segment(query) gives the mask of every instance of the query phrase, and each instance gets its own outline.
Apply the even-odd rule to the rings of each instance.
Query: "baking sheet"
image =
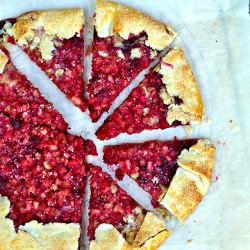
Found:
[[[184,250],[199,249],[203,250],[218,249],[250,249],[250,240],[249,236],[250,226],[250,205],[249,198],[250,185],[248,165],[250,140],[249,136],[250,108],[249,102],[250,90],[249,72],[250,66],[250,50],[249,46],[250,38],[250,18],[248,12],[248,2],[240,0],[221,1],[217,0],[203,1],[197,1],[187,0],[183,1],[165,0],[125,0],[119,1],[140,9],[158,19],[168,23],[178,31],[179,37],[177,43],[184,49],[193,68],[202,93],[206,109],[206,123],[202,126],[195,126],[193,136],[208,136],[212,138],[217,148],[214,174],[209,192],[193,214],[188,219],[185,223],[174,223],[174,231],[171,237],[164,243],[160,249],[177,250]],[[8,0],[0,0],[0,19],[16,16],[27,11],[41,9],[75,7],[84,7],[87,14],[93,10],[94,2],[85,0],[36,1],[28,0],[24,1]],[[176,131],[170,131],[167,136],[175,135]],[[180,131],[180,137],[184,133]]]

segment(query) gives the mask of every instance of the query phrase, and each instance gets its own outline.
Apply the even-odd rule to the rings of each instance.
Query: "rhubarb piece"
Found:
[[[115,137],[121,133],[126,133],[131,134],[138,133],[144,130],[163,129],[180,125],[195,124],[201,122],[203,113],[203,104],[199,90],[190,66],[186,60],[183,51],[179,48],[174,48],[169,51],[166,56],[164,56],[159,64],[145,78],[130,94],[126,100],[106,119],[104,123],[99,129],[96,134],[99,139],[106,140]]]
[[[92,167],[91,170],[92,175],[90,182],[91,195],[89,209],[89,224],[88,233],[90,240],[90,249],[132,249],[132,247],[143,247],[155,246],[155,250],[169,235],[169,233],[162,222],[152,213],[145,210],[123,190],[112,179],[107,173],[101,171],[100,167]]]
[[[170,27],[155,20],[141,12],[126,6],[111,2],[97,1],[95,17],[95,29],[93,47],[92,78],[88,86],[90,109],[90,116],[95,123],[105,111],[107,111],[113,102],[122,90],[130,84],[133,79],[155,59],[159,53],[172,42],[176,34]]]
[[[154,202],[159,202],[182,221],[193,211],[207,191],[209,186],[213,167],[214,152],[215,148],[208,139],[197,139],[181,140],[173,139],[175,140],[162,142],[160,141],[152,141],[139,144],[128,144],[112,146],[106,146],[104,149],[104,162],[110,165],[116,164],[120,171],[134,179],[140,186],[152,196]]]
[[[18,17],[6,20],[1,32],[5,34],[4,42],[6,41],[18,44],[24,51],[48,76],[68,98],[71,102],[77,106],[84,112],[88,104],[84,98],[83,64],[84,48],[84,41],[83,37],[84,33],[84,18],[82,9],[64,9],[58,10],[35,11],[29,12]]]

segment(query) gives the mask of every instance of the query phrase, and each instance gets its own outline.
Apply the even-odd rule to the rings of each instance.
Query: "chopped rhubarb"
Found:
[[[41,95],[40,91],[36,88],[28,81],[26,77],[17,70],[9,59],[9,60],[4,69],[4,72],[0,76],[0,112],[1,112],[9,116],[13,121],[16,126],[20,126],[20,123],[30,122],[29,123],[44,125],[48,126],[53,129],[57,129],[63,131],[67,131],[68,125],[64,120],[61,114],[54,109],[53,105],[44,99]],[[3,51],[7,54],[6,50]]]
[[[163,61],[159,62],[163,65],[164,65],[173,69],[173,64],[167,63]]]
[[[88,234],[91,240],[95,239],[95,231],[98,226],[103,223],[113,225],[124,237],[129,243],[132,243],[134,239],[136,234],[140,228],[142,222],[146,213],[146,212],[135,200],[119,187],[117,183],[106,173],[102,171],[99,167],[92,167],[91,170],[92,175],[90,182],[91,193],[89,209],[89,223]]]
[[[147,142],[140,144],[127,144],[112,146],[105,146],[104,151],[104,162],[110,165],[117,165],[120,170],[135,180],[138,184],[140,186],[152,196],[156,201],[160,199],[169,185],[178,167],[177,159],[183,149],[188,149],[198,141],[196,139],[188,140],[179,140],[175,139],[172,141],[164,141],[166,142],[154,141]]]
[[[104,112],[108,110],[112,103],[125,87],[127,87],[136,76],[144,69],[148,67],[151,62],[155,59],[158,54],[158,52],[145,45],[146,34],[142,33],[137,36],[131,36],[126,40],[117,35],[112,36],[105,38],[99,38],[96,31],[94,35],[93,48],[92,78],[88,86],[90,110],[90,115],[93,121],[96,122]]]
[[[162,99],[160,96],[160,90],[165,86],[162,82],[162,76],[158,73],[152,70],[139,85],[139,86],[134,89],[133,90],[125,101],[107,118],[102,126],[97,130],[96,134],[98,138],[102,140],[106,140],[115,137],[121,133],[126,133],[131,134],[138,133],[144,130],[163,129],[170,127],[170,124],[166,121],[166,114],[168,110],[168,106],[164,104]],[[171,125],[172,128],[180,124],[180,122],[176,121]]]
[[[60,131],[54,130],[45,125],[34,125],[31,123],[20,123],[0,113],[0,194],[8,197],[11,203],[10,210],[8,217],[13,220],[16,227],[32,220],[36,220],[43,223],[56,222],[68,222],[81,223],[82,203],[84,192],[85,181],[88,169],[88,165],[85,160],[86,154],[96,154],[94,146],[90,141],[85,141],[80,137],[71,135]]]
[[[83,64],[84,54],[84,26],[70,38],[61,38],[56,35],[50,34],[49,36],[45,31],[43,26],[29,27],[28,22],[31,26],[35,18],[39,18],[39,12],[34,12],[32,17],[31,11],[15,19],[9,19],[1,21],[0,26],[0,34],[2,34],[9,43],[18,44],[29,57],[33,61],[37,64],[67,97],[73,104],[77,106],[83,111],[85,111],[88,105],[84,97],[84,92],[85,84],[83,78],[83,72],[84,68]],[[20,42],[11,31],[6,33],[5,26],[16,25],[19,27],[22,19],[27,20],[27,27],[24,28],[23,33],[27,32],[27,29],[30,29],[30,33],[34,32],[36,36],[30,36],[26,42]],[[46,50],[44,57],[41,52],[40,48],[47,49],[52,49],[51,54]],[[74,18],[79,18],[79,11]],[[54,15],[58,14],[57,10]],[[48,15],[52,15],[49,12]],[[65,27],[61,27],[63,30]]]
[[[55,38],[54,40],[55,48],[52,59],[48,60],[43,59],[39,50],[36,48],[32,50],[28,46],[22,48],[28,55],[48,76],[58,87],[67,97],[73,104],[77,106],[83,111],[86,111],[87,103],[84,97],[83,65],[84,46],[83,33],[83,27],[81,32],[73,37],[69,39],[63,39]]]
[[[68,124],[64,121],[62,116],[53,108],[53,105],[46,101],[41,95],[38,89],[33,87],[31,83],[14,67],[10,59],[4,67],[3,73],[0,74],[0,185],[0,194],[8,197],[11,203],[10,210],[8,217],[13,220],[16,228],[21,225],[32,220],[36,220],[43,223],[58,222],[73,222],[80,223],[81,219],[82,203],[85,181],[88,169],[88,165],[85,159],[86,155],[96,155],[96,149],[93,142],[67,133]],[[9,54],[5,49],[1,47],[2,51],[7,55]]]

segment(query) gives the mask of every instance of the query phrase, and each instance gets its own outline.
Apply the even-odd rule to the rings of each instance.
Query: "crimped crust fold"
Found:
[[[212,175],[213,168],[214,162],[214,156],[215,148],[209,139],[200,139],[197,144],[193,145],[189,150],[183,150],[178,158],[177,164],[188,171],[193,173],[199,177],[205,185],[209,186]],[[205,193],[207,189],[205,189],[203,193]]]
[[[95,240],[90,241],[90,250],[146,250],[150,250],[157,249],[165,240],[170,234],[170,233],[166,228],[162,222],[152,212],[148,212],[144,219],[144,221],[137,235],[133,245],[131,245],[125,240],[121,234],[113,225],[109,224],[100,224],[95,232]]]
[[[180,166],[177,171],[170,185],[166,194],[160,203],[182,222],[190,215],[202,199],[208,190],[212,173],[214,160],[214,154],[215,148],[212,144],[209,139],[200,139],[197,143],[188,150],[183,150],[179,157],[177,162]]]
[[[169,106],[166,116],[166,119],[170,125],[175,121],[180,121],[184,124],[194,124],[201,123],[203,114],[203,103],[199,89],[191,68],[191,67],[185,58],[184,53],[181,48],[176,47],[170,50],[162,59],[160,64],[155,69],[155,71],[162,75],[162,80],[165,86],[163,89],[161,89],[160,95],[164,103]],[[175,104],[176,97],[182,101],[178,104]]]
[[[115,34],[119,34],[123,38],[127,40],[130,34],[137,35],[145,31],[148,37],[146,44],[147,45],[154,49],[162,50],[169,45],[173,41],[177,34],[171,27],[160,22],[155,20],[149,16],[135,9],[119,4],[113,2],[109,2],[101,0],[97,0],[96,14],[95,19],[95,26],[98,36],[104,38]]]
[[[34,30],[40,30],[42,27],[46,35],[56,36],[63,39],[63,38],[68,39],[72,37],[77,33],[79,33],[81,29],[84,22],[83,9],[62,9],[60,10],[49,10],[35,11],[29,12],[20,16],[16,18],[16,21],[12,28],[14,37],[19,41],[22,39],[26,39],[27,40],[35,36]]]
[[[146,215],[139,231],[137,234],[133,244],[134,247],[141,247],[141,245],[143,249],[157,249],[162,243],[170,234],[170,233],[166,228],[162,221],[158,218],[151,212],[148,212]]]
[[[23,46],[27,46],[27,45],[31,48],[38,48],[40,51],[43,59],[48,60],[52,58],[52,53],[55,48],[54,45],[54,38],[56,37],[60,39],[68,39],[79,33],[83,27],[84,21],[83,9],[61,9],[59,10],[52,10],[32,11],[21,15],[15,19],[15,23],[12,25],[8,22],[4,25],[5,33],[14,37],[18,45]]]

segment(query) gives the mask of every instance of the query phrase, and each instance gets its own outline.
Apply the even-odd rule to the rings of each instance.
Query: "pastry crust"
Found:
[[[183,150],[179,156],[177,161],[178,165],[182,167],[188,171],[193,173],[199,177],[206,185],[209,185],[211,180],[214,162],[214,158],[215,148],[214,146],[209,139],[200,139],[199,141],[188,150]]]
[[[8,59],[8,58],[6,54],[0,49],[0,74],[3,73],[6,63],[7,65]]]
[[[134,250],[138,249],[147,250],[155,249],[161,245],[170,234],[162,222],[153,214],[150,211],[145,217],[144,221],[136,237],[135,242],[132,246],[124,239],[122,235],[113,225],[109,224],[100,224],[95,232],[95,240],[90,241],[90,250]]]
[[[14,228],[13,221],[7,218],[6,217],[9,212],[10,202],[8,198],[0,195],[0,228],[5,230],[0,230],[0,250],[26,249],[39,250],[48,250],[52,249],[61,250],[78,249],[78,240],[80,236],[80,225],[72,223],[68,224],[64,223],[51,223],[44,225],[36,221],[32,221],[20,227],[17,234]]]
[[[77,33],[79,33],[84,23],[83,10],[81,9],[62,9],[60,10],[51,10],[35,11],[29,12],[20,16],[16,18],[16,21],[12,28],[14,35],[17,40],[24,39],[30,39],[31,36],[34,36],[34,30],[39,30],[43,27],[45,34],[49,35],[56,36],[63,39],[63,38],[68,39],[72,37]]]
[[[143,250],[154,250],[158,249],[163,242],[169,237],[170,233],[167,231],[165,230],[161,232],[156,235],[152,238],[148,239],[145,244],[141,247],[138,249]]]
[[[203,114],[203,103],[199,89],[191,68],[189,64],[185,58],[184,53],[181,48],[176,47],[170,50],[167,55],[163,57],[160,65],[155,68],[155,71],[162,75],[162,80],[166,87],[162,89],[160,95],[166,105],[169,105],[167,115],[166,113],[166,118],[169,124],[172,124],[176,120],[180,121],[184,124],[188,123],[193,124],[201,123]],[[175,103],[175,97],[179,98],[183,101],[179,104]]]
[[[83,9],[62,9],[60,10],[54,10],[34,11],[26,13],[16,18],[15,24],[11,28],[10,23],[5,24],[6,31],[9,35],[13,35],[15,39],[20,46],[29,44],[32,48],[39,48],[43,59],[51,59],[54,46],[53,39],[57,37],[61,39],[68,39],[79,33],[83,26],[84,22]],[[42,33],[37,35],[39,31]],[[32,44],[30,45],[30,41]]]
[[[100,224],[96,230],[95,233],[95,240],[90,241],[90,250],[132,250],[133,248],[132,246],[127,243],[120,233],[113,225],[109,224]]]
[[[119,4],[112,2],[108,2],[101,0],[97,0],[96,14],[95,19],[95,26],[98,36],[104,38],[115,34],[119,34],[123,39],[128,39],[129,35],[132,34],[137,35],[145,31],[147,34],[148,38],[146,41],[146,45],[147,45],[154,49],[162,50],[166,47],[171,43],[172,43],[177,34],[171,27],[160,22],[155,20],[149,16],[135,9]]]
[[[209,186],[213,168],[215,147],[212,144],[209,139],[201,139],[193,146],[188,150],[184,149],[180,155],[177,162],[182,167],[179,167],[172,181],[164,198],[162,199],[161,204],[165,207],[175,216],[182,222],[190,215],[202,199],[205,194],[207,193]]]
[[[154,249],[149,246],[155,246],[156,248],[161,245],[161,244],[170,234],[170,233],[166,228],[162,221],[158,218],[151,212],[148,212],[145,217],[140,229],[136,236],[135,241],[134,239],[133,246],[136,247],[142,247],[140,246],[146,247],[148,247],[144,249]]]

